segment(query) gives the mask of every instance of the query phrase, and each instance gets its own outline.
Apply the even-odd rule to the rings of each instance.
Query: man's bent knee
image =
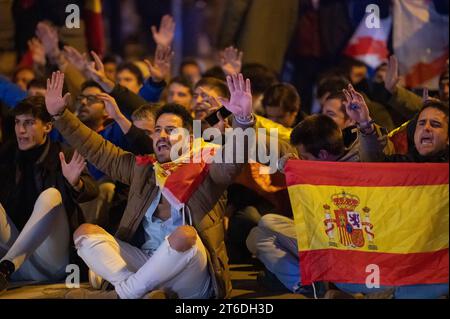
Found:
[[[102,234],[107,232],[102,228],[97,225],[86,223],[84,223],[77,228],[74,233],[73,238],[75,242],[81,237],[83,236],[97,234]]]
[[[168,240],[171,248],[179,252],[184,252],[190,249],[195,245],[197,237],[197,233],[195,229],[191,226],[179,226],[168,238]]]
[[[48,211],[60,205],[62,205],[62,196],[60,192],[60,191],[55,188],[49,188],[41,192],[36,201],[35,205],[46,208],[44,209]]]

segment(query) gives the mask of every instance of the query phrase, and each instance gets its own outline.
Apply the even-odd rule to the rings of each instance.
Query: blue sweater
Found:
[[[150,77],[149,79],[145,81],[142,87],[139,92],[139,96],[143,98],[148,102],[158,102],[162,93],[162,92],[166,86],[166,82],[165,81],[159,82],[154,82]]]
[[[27,97],[27,92],[23,91],[20,87],[10,81],[10,80],[3,76],[0,76],[0,99],[4,104],[10,108],[14,108],[20,101]]]

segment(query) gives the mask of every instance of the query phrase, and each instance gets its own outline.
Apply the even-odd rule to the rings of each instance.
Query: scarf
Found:
[[[203,139],[199,138],[192,143],[193,145],[188,152],[185,153],[175,160],[171,162],[159,163],[154,155],[136,156],[136,164],[140,166],[152,165],[155,172],[156,183],[161,190],[163,196],[168,200],[172,207],[184,211],[185,206],[195,191],[207,175],[209,170],[209,164],[211,161],[220,145],[205,142]]]

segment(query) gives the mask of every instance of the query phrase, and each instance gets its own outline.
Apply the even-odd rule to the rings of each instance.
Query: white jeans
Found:
[[[9,260],[14,264],[16,270],[10,278],[14,281],[24,281],[28,280],[37,281],[50,281],[64,279],[66,267],[69,261],[69,238],[70,238],[68,221],[61,197],[60,192],[54,188],[49,188],[41,193],[36,201],[33,211],[29,219],[20,234],[0,203],[0,256],[1,260]]]
[[[92,271],[114,285],[116,291],[121,299],[137,299],[142,297],[147,293],[156,289],[160,289],[175,292],[179,298],[187,299],[196,298],[209,298],[212,292],[210,275],[208,269],[206,250],[198,235],[195,246],[184,252],[178,252],[170,247],[167,237],[157,250],[150,256],[138,248],[115,238],[107,232],[80,236],[75,242],[79,255]]]

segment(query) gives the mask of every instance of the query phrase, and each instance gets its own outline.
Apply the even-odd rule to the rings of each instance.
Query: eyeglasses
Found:
[[[94,95],[79,95],[76,99],[76,103],[79,104],[81,104],[82,100],[86,98],[88,104],[100,103],[103,101],[99,99]]]

